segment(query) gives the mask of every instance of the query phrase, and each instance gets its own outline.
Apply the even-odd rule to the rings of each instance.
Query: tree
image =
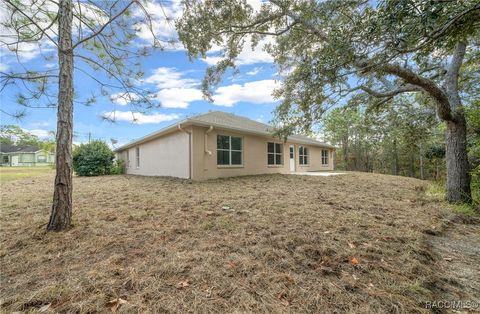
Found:
[[[338,103],[339,99],[351,97],[363,92],[379,99],[377,106],[403,93],[421,93],[431,99],[437,110],[438,115],[447,125],[446,137],[447,155],[447,199],[452,202],[471,202],[469,167],[466,148],[466,124],[461,95],[466,89],[461,90],[464,78],[474,87],[479,74],[468,75],[462,68],[462,64],[472,64],[478,66],[480,4],[477,0],[453,1],[426,1],[394,0],[382,1],[375,7],[373,2],[360,0],[342,1],[331,0],[317,1],[268,0],[256,12],[246,1],[226,0],[220,6],[216,0],[185,0],[184,16],[177,22],[180,37],[191,57],[205,57],[214,44],[223,47],[223,60],[207,70],[204,80],[203,89],[206,96],[211,97],[210,86],[218,84],[226,70],[235,66],[235,59],[242,50],[246,40],[250,39],[255,46],[262,38],[269,36],[275,40],[265,49],[271,53],[284,76],[284,82],[274,95],[283,100],[276,111],[277,121],[308,129],[330,107]]]
[[[40,141],[38,137],[34,135],[27,132],[18,126],[16,125],[0,125],[0,143],[4,144],[19,145],[39,145]]]
[[[111,173],[113,165],[113,161],[115,156],[111,149],[104,141],[94,140],[89,143],[80,145],[73,150],[73,167],[78,176],[92,176],[107,175]]]
[[[153,106],[149,92],[140,88],[135,82],[143,75],[137,58],[147,55],[148,50],[145,46],[133,45],[139,25],[143,25],[150,30],[156,44],[151,17],[142,2],[136,0],[122,1],[94,1],[50,0],[30,1],[4,0],[1,5],[7,20],[2,21],[3,30],[10,32],[1,37],[1,44],[17,54],[19,72],[0,72],[1,90],[13,86],[21,91],[18,96],[18,103],[25,108],[57,107],[56,156],[56,172],[52,210],[47,230],[60,231],[70,227],[72,212],[72,147],[74,88],[74,73],[79,73],[99,84],[99,89],[102,96],[107,96],[111,90],[119,91],[131,104],[134,108],[149,108]],[[56,59],[58,63],[58,69],[37,70],[33,67],[29,69],[20,61],[21,45],[36,45],[41,51],[43,47],[51,47],[44,56],[47,60]],[[89,105],[95,102],[97,95],[93,95],[77,102]],[[98,76],[93,74],[91,70],[103,72],[108,79],[103,81]],[[2,109],[4,113],[22,117],[25,112],[9,113]]]
[[[328,117],[324,121],[324,130],[326,139],[335,145],[340,144],[342,161],[340,167],[346,170],[353,170],[349,166],[349,151],[353,133],[358,125],[358,110],[350,107],[344,108],[337,108],[328,113]]]
[[[421,99],[416,99],[412,97],[401,97],[391,100],[379,107],[375,108],[374,104],[370,104],[371,100],[359,96],[344,107],[339,107],[329,111],[322,118],[325,139],[340,148],[339,153],[343,161],[339,166],[344,168],[347,164],[349,170],[399,174],[417,177],[417,169],[420,171],[419,178],[424,178],[423,172],[424,168],[422,151],[428,142],[435,139],[435,130],[439,123],[435,116],[435,111],[427,105],[421,103]]]

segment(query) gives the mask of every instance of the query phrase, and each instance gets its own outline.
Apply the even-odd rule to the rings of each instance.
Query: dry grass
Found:
[[[129,302],[119,307],[119,312],[170,312],[174,313],[277,312],[426,312],[422,302],[438,299],[442,274],[432,267],[437,259],[424,240],[424,235],[441,231],[450,212],[439,202],[425,196],[425,183],[414,179],[371,174],[351,173],[343,176],[314,177],[270,175],[197,182],[155,177],[113,176],[75,179],[74,206],[74,228],[64,233],[44,233],[50,209],[53,176],[49,174],[12,182],[2,188],[1,231],[1,306],[4,311],[35,311],[48,303],[53,311],[85,313],[106,312],[106,302],[119,297]],[[355,266],[350,262],[354,257],[360,262]],[[222,210],[227,205],[234,211]]]

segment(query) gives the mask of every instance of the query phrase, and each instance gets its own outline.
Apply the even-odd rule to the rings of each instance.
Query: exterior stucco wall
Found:
[[[327,148],[328,152],[329,150],[328,165],[322,165],[322,155],[321,151],[326,149],[321,147],[305,145],[297,144],[292,144],[295,145],[295,154],[296,172],[303,172],[329,170],[333,170],[333,150]],[[301,146],[307,147],[309,151],[308,154],[308,165],[300,165],[299,158],[298,159],[300,145]]]
[[[322,148],[308,145],[302,145],[309,148],[309,164],[304,166],[299,164],[298,151],[300,144],[287,143],[283,143],[277,139],[233,132],[227,130],[215,129],[208,134],[207,141],[207,148],[212,154],[205,153],[205,133],[208,128],[194,126],[192,129],[192,178],[195,180],[202,180],[225,177],[244,175],[249,175],[275,173],[282,173],[286,174],[290,173],[289,156],[289,149],[290,145],[295,145],[295,154],[296,172],[301,172],[327,170],[333,170],[333,157],[332,150],[329,150],[329,165],[325,166],[321,164],[321,152]],[[217,166],[217,153],[216,151],[217,137],[220,134],[241,137],[243,146],[243,165],[239,166]],[[283,165],[279,166],[269,166],[267,160],[267,142],[275,142],[283,144]]]
[[[125,161],[127,174],[143,175],[150,176],[169,176],[183,178],[189,178],[190,167],[189,144],[189,135],[181,131],[174,132],[130,148],[128,150],[129,161],[127,161],[127,150],[117,153],[117,158]],[[137,168],[136,161],[136,150],[137,146],[140,150],[140,164]]]

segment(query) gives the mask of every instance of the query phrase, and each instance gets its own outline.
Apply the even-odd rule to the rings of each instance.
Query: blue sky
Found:
[[[144,84],[155,91],[157,103],[161,106],[144,113],[135,113],[126,101],[114,93],[108,96],[97,98],[97,102],[91,106],[75,104],[74,115],[74,142],[85,142],[90,132],[91,137],[109,141],[112,137],[122,144],[166,126],[189,116],[206,112],[210,110],[221,110],[248,117],[254,120],[268,123],[272,118],[272,112],[277,104],[271,94],[278,82],[275,81],[276,69],[270,56],[263,51],[261,45],[253,50],[247,46],[238,59],[240,73],[236,75],[227,74],[220,85],[214,89],[214,104],[203,100],[200,90],[200,83],[207,66],[214,63],[218,60],[214,51],[205,59],[190,61],[181,45],[169,48],[164,52],[159,51],[142,60],[144,73]],[[5,114],[1,113],[1,124],[17,124],[36,135],[43,136],[49,131],[56,129],[56,108],[28,109],[26,117],[17,120]],[[46,62],[35,45],[25,45],[22,49],[21,62],[28,67],[43,69],[57,67],[55,60]],[[80,96],[89,95],[94,92],[98,95],[99,85],[77,71],[75,75],[75,93]],[[158,15],[154,30],[166,39],[177,36],[171,24],[165,22],[164,15],[157,4],[152,4],[151,10]],[[20,90],[12,85],[2,92],[0,98],[2,110],[10,112],[17,110],[16,97]],[[16,71],[20,65],[10,52],[0,47],[1,58],[0,63],[0,71]],[[171,2],[167,8],[167,14],[177,18],[181,12],[177,2]],[[145,42],[149,40],[148,33],[140,31],[137,39]],[[101,118],[105,115],[115,116],[115,124]],[[252,6],[258,6],[260,2],[251,0]],[[132,121],[134,115],[137,120],[134,124]],[[53,49],[47,45],[44,50]]]

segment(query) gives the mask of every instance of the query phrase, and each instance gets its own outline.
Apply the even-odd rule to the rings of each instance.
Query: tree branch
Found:
[[[39,31],[47,37],[54,45],[58,47],[57,42],[52,39],[43,28],[40,27],[31,17],[26,14],[14,4],[9,0],[4,0],[6,4],[7,3],[8,4],[21,14],[27,18],[31,23],[37,27]]]
[[[279,7],[284,13],[295,21],[295,22],[303,25],[309,29],[322,40],[327,41],[328,37],[321,31],[312,23],[303,19],[297,14],[293,12],[284,6],[280,1],[276,0],[270,0],[268,1]]]
[[[366,86],[362,85],[357,88],[360,89],[377,98],[393,97],[394,96],[402,93],[411,92],[418,92],[423,90],[419,87],[411,84],[407,84],[407,85],[400,87],[396,89],[383,92],[377,91],[374,90]]]
[[[124,14],[124,12],[128,10],[129,7],[133,4],[137,2],[136,0],[133,0],[121,10],[114,16],[109,19],[105,24],[101,26],[99,30],[88,36],[80,40],[75,44],[74,44],[72,48],[73,50],[78,46],[84,42],[85,42],[95,37],[101,33],[102,33],[104,29],[119,17]]]
[[[378,65],[371,70],[388,74],[394,75],[402,79],[407,83],[419,87],[429,94],[437,103],[437,112],[440,118],[446,121],[453,121],[452,111],[450,105],[450,101],[445,91],[441,88],[433,81],[415,73],[412,71],[397,64],[388,64]],[[363,68],[371,68],[368,62],[358,63],[356,64]]]
[[[467,43],[463,41],[457,43],[455,50],[453,54],[451,62],[446,74],[445,84],[445,88],[447,92],[450,97],[450,102],[452,111],[455,111],[461,104],[460,98],[458,92],[458,83],[459,71],[463,61],[465,55]]]

